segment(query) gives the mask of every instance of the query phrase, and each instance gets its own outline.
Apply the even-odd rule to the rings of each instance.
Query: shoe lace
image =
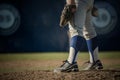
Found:
[[[62,65],[60,67],[64,66],[67,62],[68,64],[68,61],[66,60],[64,60]]]

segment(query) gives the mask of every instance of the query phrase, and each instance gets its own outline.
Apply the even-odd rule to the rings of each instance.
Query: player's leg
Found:
[[[86,3],[85,5],[83,1],[83,4],[81,1],[81,4],[76,4],[77,6],[77,10],[73,19],[69,24],[70,39],[70,40],[69,55],[67,61],[66,60],[64,64],[63,62],[63,65],[58,68],[55,69],[54,72],[58,72],[71,71],[78,71],[78,67],[76,59],[77,59],[77,55],[81,45],[79,45],[83,42],[81,42],[83,35],[83,26],[85,22],[86,14]]]
[[[98,50],[97,37],[96,37],[86,40],[87,45],[90,57],[90,62],[93,63],[98,60]]]
[[[62,65],[58,68],[55,69],[54,72],[64,72],[75,71],[73,72],[79,71],[76,59],[77,59],[77,55],[80,48],[80,44],[83,42],[81,42],[83,38],[77,35],[75,36],[73,36],[70,40],[69,54],[68,59],[65,61],[64,61],[63,65]]]
[[[75,61],[76,63],[78,52],[80,49],[82,42],[82,37],[77,35],[75,36],[73,36],[70,40],[69,54],[68,59],[67,59],[69,63],[73,64]]]
[[[89,60],[88,65],[84,70],[97,69],[103,69],[103,66],[99,58],[98,57],[98,51],[99,53],[98,48],[97,37],[96,37],[86,40],[87,44],[90,57],[90,62]]]
[[[82,43],[82,41],[81,43],[83,36],[83,25],[85,24],[86,14],[87,8],[87,4],[82,1],[77,0],[79,1],[77,5],[77,12],[76,12],[73,20],[69,25],[69,30],[71,39],[70,42],[70,47],[68,60],[71,64],[72,63],[76,62],[78,51],[79,49],[80,51],[80,47]],[[73,25],[72,23],[73,21]]]
[[[87,13],[85,24],[83,32],[84,34],[84,36],[86,40],[87,44],[90,57],[90,60],[88,65],[85,69],[85,70],[94,69],[102,69],[103,68],[102,64],[99,59],[98,56],[98,42],[97,35],[95,29],[92,24],[92,20],[91,11],[90,9]]]

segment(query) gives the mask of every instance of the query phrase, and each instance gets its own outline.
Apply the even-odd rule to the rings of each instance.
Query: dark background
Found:
[[[10,35],[0,35],[0,53],[7,52],[39,52],[56,51],[68,51],[69,45],[68,45],[69,43],[67,33],[68,28],[60,28],[59,25],[59,18],[64,5],[65,4],[65,0],[4,0],[0,2],[1,3],[6,3],[14,5],[19,11],[21,18],[21,22],[19,27],[17,31]],[[118,18],[117,24],[115,28],[109,33],[102,35],[98,35],[99,39],[100,39],[99,44],[101,52],[102,51],[119,51],[120,49],[120,25],[119,27],[120,16],[118,16]],[[105,0],[111,3],[115,8],[117,12],[118,15],[120,15],[120,11],[119,7],[118,0]],[[87,50],[86,43],[82,43],[81,45],[81,49],[82,51],[86,51]]]

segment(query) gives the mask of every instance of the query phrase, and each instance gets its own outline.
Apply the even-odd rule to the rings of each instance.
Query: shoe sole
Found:
[[[98,66],[100,67],[96,67],[97,70],[103,69],[103,66]]]
[[[77,68],[70,69],[72,68],[66,70],[60,71],[63,72],[78,72],[80,70]]]

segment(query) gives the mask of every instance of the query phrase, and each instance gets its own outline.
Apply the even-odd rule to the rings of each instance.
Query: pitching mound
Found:
[[[36,71],[30,71],[18,72],[4,73],[0,73],[0,80],[120,80],[120,70],[102,70],[96,71],[98,70],[86,71],[75,72],[73,73],[74,72],[66,73],[54,73],[51,71],[43,70],[45,71],[38,70]]]

